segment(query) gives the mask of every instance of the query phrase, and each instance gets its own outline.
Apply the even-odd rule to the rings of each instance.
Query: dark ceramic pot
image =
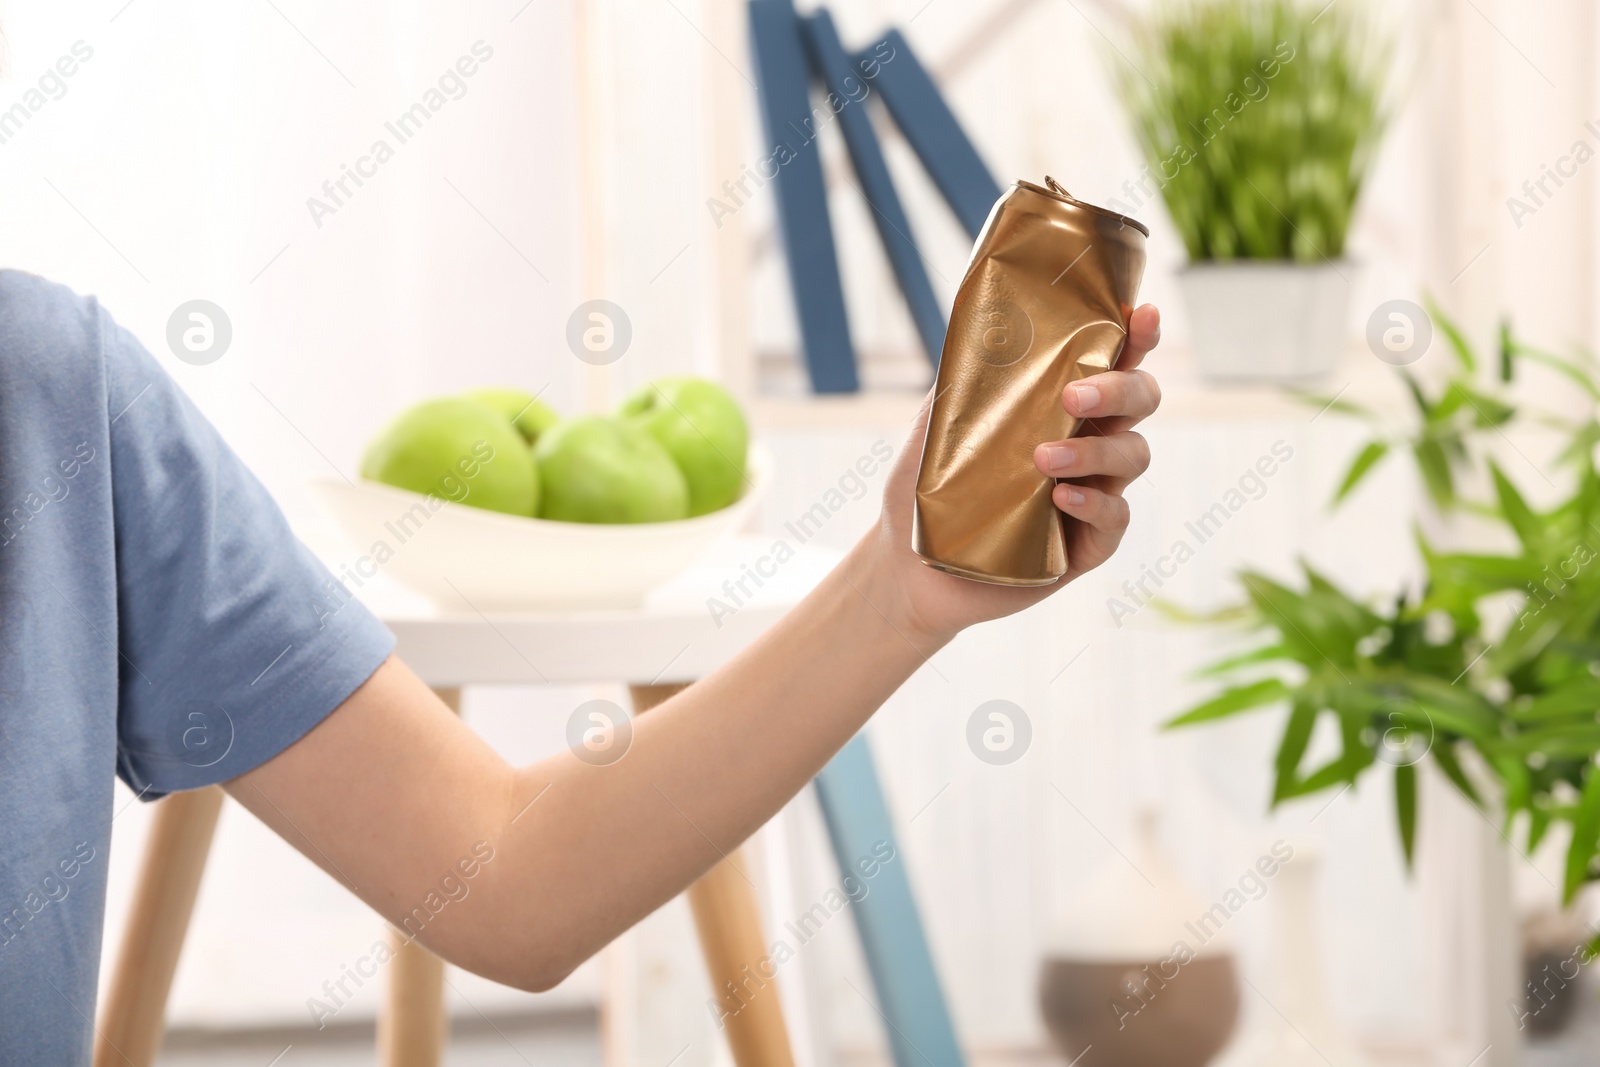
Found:
[[[1239,983],[1232,955],[1198,957],[1185,964],[1075,960],[1068,958],[1046,958],[1041,971],[1040,1008],[1049,1033],[1070,1063],[1092,1046],[1095,1067],[1204,1067],[1226,1044],[1235,1029],[1239,1011]]]
[[[1576,978],[1568,979],[1564,977],[1570,970],[1576,972],[1571,952],[1541,951],[1526,957],[1524,962],[1526,983],[1522,1002],[1513,1012],[1520,1011],[1519,1020],[1532,1034],[1542,1037],[1557,1034],[1566,1028],[1581,997],[1580,987]]]

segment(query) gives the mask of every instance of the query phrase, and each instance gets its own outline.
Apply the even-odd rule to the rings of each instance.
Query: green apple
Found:
[[[624,419],[643,428],[666,449],[685,476],[689,489],[689,515],[700,515],[723,508],[741,496],[748,446],[748,427],[739,405],[725,389],[713,382],[696,377],[666,377],[646,384],[624,400],[620,412]]]
[[[689,491],[683,475],[665,449],[641,428],[623,420],[605,416],[584,416],[561,421],[540,437],[532,452],[544,491],[539,512],[540,518],[587,523],[639,523],[682,519],[688,514]]]
[[[502,413],[506,419],[512,423],[530,445],[536,441],[539,435],[559,421],[560,416],[549,406],[538,400],[534,395],[513,387],[490,387],[472,390],[464,394],[466,398],[476,400]]]
[[[480,401],[451,397],[422,402],[400,415],[369,445],[360,467],[362,477],[392,486],[498,512],[526,516],[536,513],[539,494],[538,473],[527,445],[500,412]]]

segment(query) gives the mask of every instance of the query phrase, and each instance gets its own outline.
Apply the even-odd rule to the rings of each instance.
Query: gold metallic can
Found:
[[[1038,443],[1075,436],[1082,427],[1060,406],[1063,389],[1071,382],[1112,368],[1122,351],[1145,262],[1146,227],[1133,219],[1078,201],[1048,176],[1045,187],[1019,180],[995,203],[979,236],[956,297],[940,363],[916,487],[913,548],[927,565],[967,578],[1003,585],[1038,586],[1057,582],[1068,570],[1064,518],[1050,498],[1056,480],[1041,474],[1032,461]]]

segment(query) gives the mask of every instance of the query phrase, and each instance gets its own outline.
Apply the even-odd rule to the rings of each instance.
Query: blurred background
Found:
[[[1572,1009],[1560,1032],[1533,1039],[1524,954],[1585,941],[1586,897],[1560,918],[1569,834],[1558,825],[1531,852],[1524,832],[1472,807],[1429,759],[1416,765],[1415,863],[1407,873],[1389,775],[1364,775],[1270,810],[1282,708],[1173,733],[1160,725],[1219,690],[1193,670],[1249,643],[1225,628],[1175,622],[1151,598],[1204,610],[1240,600],[1234,572],[1245,565],[1297,586],[1302,558],[1356,597],[1388,602],[1423,573],[1413,529],[1441,510],[1413,465],[1391,456],[1333,510],[1328,504],[1367,439],[1414,432],[1419,415],[1392,363],[1435,391],[1458,370],[1445,322],[1477,350],[1482,394],[1584,417],[1590,398],[1571,376],[1537,365],[1508,384],[1494,374],[1502,321],[1528,344],[1569,356],[1594,342],[1600,104],[1593,67],[1600,15],[1581,1],[1429,0],[1301,7],[1304,47],[1281,76],[1337,68],[1336,46],[1379,90],[1386,123],[1361,140],[1358,176],[1284,178],[1284,195],[1348,206],[1349,224],[1291,209],[1280,252],[1248,246],[1262,209],[1203,218],[1198,249],[1148,181],[1141,126],[1179,62],[1196,63],[1213,85],[1249,75],[1200,34],[1191,55],[1150,43],[1162,11],[1116,0],[857,0],[832,12],[851,48],[899,27],[998,182],[1054,176],[1080,198],[1134,215],[1152,230],[1141,298],[1162,307],[1164,341],[1149,361],[1166,399],[1147,429],[1155,462],[1128,492],[1136,521],[1115,559],[1039,609],[965,633],[898,692],[867,729],[957,1032],[972,1062],[1068,1062],[1041,1016],[1040,977],[1049,961],[1137,959],[1182,935],[1160,923],[1211,908],[1277,847],[1294,855],[1226,924],[1240,1007],[1219,1063],[1555,1064],[1600,1062],[1600,1010],[1583,977],[1559,984]],[[356,555],[306,488],[311,479],[356,472],[365,443],[408,403],[476,385],[516,384],[565,411],[609,408],[636,385],[668,373],[704,374],[733,390],[777,467],[751,532],[775,536],[881,442],[899,450],[931,374],[836,128],[821,131],[832,223],[863,388],[823,397],[808,389],[772,184],[727,211],[725,185],[768,154],[740,0],[469,0],[455,4],[315,5],[296,0],[112,0],[61,5],[8,0],[0,114],[20,100],[28,113],[0,128],[0,233],[6,263],[93,293],[162,360],[334,568]],[[322,1030],[310,1002],[383,934],[378,918],[239,809],[226,807],[169,1005],[165,1063],[368,1063],[383,983],[367,982]],[[668,1063],[604,1040],[605,1012],[648,1000],[633,1025],[689,1034],[675,1066],[732,1062],[711,1018],[687,909],[677,900],[551,993],[532,996],[449,971],[450,1062]],[[834,921],[782,975],[797,1059],[806,1067],[889,1062],[854,928]],[[810,792],[755,839],[769,929],[815,902],[838,877]],[[620,687],[472,688],[464,717],[511,760],[557,752],[572,708]],[[949,308],[972,245],[919,162],[867,97],[940,306]],[[1251,101],[1307,135],[1240,139],[1236,175],[1276,174],[1317,153],[1351,99],[1305,75],[1293,99]],[[1240,304],[1187,264],[1246,255],[1333,270],[1332,296],[1258,279]],[[478,64],[419,131],[335,202],[326,190],[466,55]],[[1539,429],[1485,431],[1506,473],[1542,507],[1565,491]],[[178,359],[165,340],[174,308],[210,300],[232,321],[229,351],[203,367]],[[632,324],[628,352],[604,367],[576,358],[566,335],[575,308],[609,299]],[[115,819],[106,955],[118,944],[150,810],[132,802]],[[966,738],[974,708],[1008,700],[1031,724],[1025,752],[999,766],[976,757]],[[881,474],[822,528],[815,544],[842,551],[875,516]],[[1229,367],[1226,357],[1296,331],[1318,365]],[[1308,741],[1308,768],[1339,750],[1339,729],[1325,721]],[[1231,517],[1203,539],[1190,525],[1221,502]],[[735,575],[749,561],[733,552],[708,563]]]

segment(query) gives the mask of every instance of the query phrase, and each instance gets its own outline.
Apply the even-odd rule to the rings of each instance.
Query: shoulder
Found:
[[[77,387],[104,380],[104,334],[113,327],[93,296],[82,296],[68,287],[25,272],[0,269],[0,381],[5,387],[32,391],[42,385]]]
[[[66,392],[104,395],[118,392],[119,380],[135,369],[126,365],[141,362],[143,351],[135,340],[108,315],[94,296],[84,296],[66,286],[26,272],[0,269],[0,388],[38,400],[60,401]],[[147,368],[140,366],[136,376],[148,380]]]
[[[63,355],[81,349],[98,350],[102,328],[102,313],[95,297],[80,295],[68,287],[25,272],[0,269],[0,354],[9,357],[16,351],[47,349]]]

